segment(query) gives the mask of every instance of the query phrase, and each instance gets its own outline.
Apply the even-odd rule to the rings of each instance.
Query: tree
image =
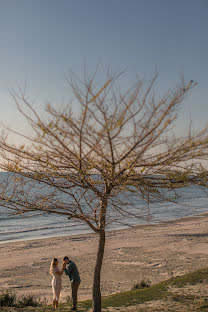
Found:
[[[72,105],[59,110],[47,104],[46,110],[47,116],[41,117],[30,103],[24,92],[12,93],[13,98],[20,112],[28,122],[30,126],[29,134],[18,133],[11,129],[6,129],[23,139],[25,145],[11,144],[4,130],[0,138],[0,169],[11,173],[7,175],[8,183],[1,184],[0,199],[0,205],[20,214],[37,212],[64,215],[69,218],[84,221],[99,237],[97,256],[94,272],[93,291],[93,312],[101,311],[101,295],[100,286],[102,262],[104,253],[106,227],[113,222],[126,222],[126,218],[139,218],[144,217],[144,213],[135,205],[136,199],[141,198],[148,204],[157,201],[169,202],[177,200],[177,188],[195,183],[200,185],[207,186],[207,171],[201,160],[207,159],[208,135],[207,127],[193,135],[190,129],[186,135],[177,135],[173,132],[177,118],[177,111],[184,97],[196,84],[192,81],[186,85],[182,81],[176,89],[159,98],[155,94],[154,87],[157,75],[147,84],[138,79],[132,87],[124,91],[120,91],[116,84],[120,76],[107,74],[104,83],[98,88],[96,84],[96,75],[89,77],[85,76],[84,82],[80,82],[73,74],[69,82],[76,100],[76,108],[74,113]]]

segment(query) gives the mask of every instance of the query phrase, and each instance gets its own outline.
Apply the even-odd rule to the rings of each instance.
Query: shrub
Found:
[[[2,291],[4,292],[0,293],[0,306],[3,307],[14,307],[16,304],[16,296],[13,292],[9,291]]]
[[[20,297],[17,298],[16,294],[10,291],[7,290],[0,293],[0,307],[16,307],[21,308],[30,306],[35,307],[40,306],[40,301],[38,301],[35,295],[31,294],[24,295]]]
[[[151,282],[149,281],[145,282],[143,279],[142,281],[134,285],[133,284],[132,290],[140,289],[144,288],[149,287],[151,286]]]
[[[18,300],[17,306],[20,307],[27,307],[29,306],[36,307],[40,305],[40,302],[39,302],[34,294],[26,294],[28,295],[21,296]]]

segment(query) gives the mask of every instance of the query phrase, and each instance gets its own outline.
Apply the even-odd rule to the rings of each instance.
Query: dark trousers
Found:
[[[76,308],[77,304],[77,296],[78,290],[80,283],[78,282],[73,281],[72,283],[71,281],[72,296],[73,307]]]

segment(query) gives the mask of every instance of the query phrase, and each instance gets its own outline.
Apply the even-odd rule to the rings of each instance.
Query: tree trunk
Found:
[[[100,232],[99,233],[99,243],[97,255],[96,263],[94,271],[93,293],[93,312],[101,312],[101,297],[100,284],[101,270],[103,257],[104,253],[105,241],[105,232],[104,230]]]

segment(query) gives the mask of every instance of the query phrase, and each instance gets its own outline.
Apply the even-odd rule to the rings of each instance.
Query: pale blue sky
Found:
[[[196,127],[208,122],[208,0],[49,0],[0,0],[0,120],[18,126],[15,108],[8,91],[9,87],[14,87],[18,84],[23,85],[26,79],[28,83],[28,92],[33,98],[37,97],[37,105],[41,105],[50,100],[56,103],[66,101],[70,94],[65,78],[71,69],[81,77],[83,70],[83,64],[87,63],[89,70],[93,71],[98,63],[102,63],[103,68],[110,65],[114,72],[127,68],[125,81],[131,81],[137,74],[148,79],[153,75],[156,69],[159,73],[160,91],[176,86],[182,72],[187,82],[192,79],[200,84],[186,99],[183,115],[185,119],[190,113]]]

